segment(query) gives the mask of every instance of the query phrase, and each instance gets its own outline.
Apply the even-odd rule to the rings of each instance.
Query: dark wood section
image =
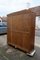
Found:
[[[30,53],[34,48],[34,44],[35,30],[35,14],[29,10],[24,10],[22,11],[21,11],[13,13],[7,15],[8,19],[7,18],[8,24],[8,28],[7,39],[7,43],[11,45],[16,47],[17,48],[23,49],[22,50],[27,52]]]

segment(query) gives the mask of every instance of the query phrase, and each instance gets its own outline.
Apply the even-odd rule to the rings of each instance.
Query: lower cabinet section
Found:
[[[34,42],[31,43],[31,39],[30,32],[16,32],[14,31],[12,35],[10,33],[9,37],[8,44],[14,46],[16,48],[18,48],[26,52],[31,52],[34,48]],[[9,32],[12,33],[12,32],[13,31]],[[10,37],[10,35],[11,35],[11,36]],[[33,44],[32,45],[32,43],[33,43]]]

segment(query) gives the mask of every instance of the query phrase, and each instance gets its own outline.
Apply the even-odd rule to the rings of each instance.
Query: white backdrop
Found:
[[[32,0],[0,0],[0,15],[5,15],[12,12],[18,11],[24,9],[28,8],[27,7],[27,3],[31,3]]]

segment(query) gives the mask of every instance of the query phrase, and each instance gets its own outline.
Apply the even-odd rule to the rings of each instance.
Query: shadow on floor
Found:
[[[15,47],[11,47],[7,45],[6,45],[2,47],[0,47],[0,59],[3,60],[40,60],[40,48],[39,47],[35,47],[36,51],[35,55],[33,57],[27,56],[27,54],[22,51],[19,50],[14,48]]]

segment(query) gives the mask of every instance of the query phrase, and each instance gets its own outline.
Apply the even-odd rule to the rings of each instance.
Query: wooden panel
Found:
[[[10,43],[11,43],[12,37],[12,16],[9,16],[7,17],[8,21],[7,26],[8,24],[8,28],[7,31],[8,29],[7,36],[7,40],[8,38],[7,42]]]
[[[34,48],[34,43],[35,29],[35,14],[33,12],[27,11],[29,12],[25,11],[23,15],[23,12],[19,13],[20,12],[16,13],[10,15],[9,13],[8,18],[8,40],[9,44],[16,46],[21,49],[27,51],[25,52],[29,52],[33,50]]]
[[[27,16],[25,13],[24,15],[20,14],[22,15],[13,16],[13,21],[12,19],[13,25],[13,31],[24,31],[25,32],[30,31],[31,25],[31,18],[28,13]],[[29,15],[29,19],[28,17]],[[26,17],[25,18],[25,16],[26,16]],[[23,17],[23,18],[22,19],[22,17]]]

